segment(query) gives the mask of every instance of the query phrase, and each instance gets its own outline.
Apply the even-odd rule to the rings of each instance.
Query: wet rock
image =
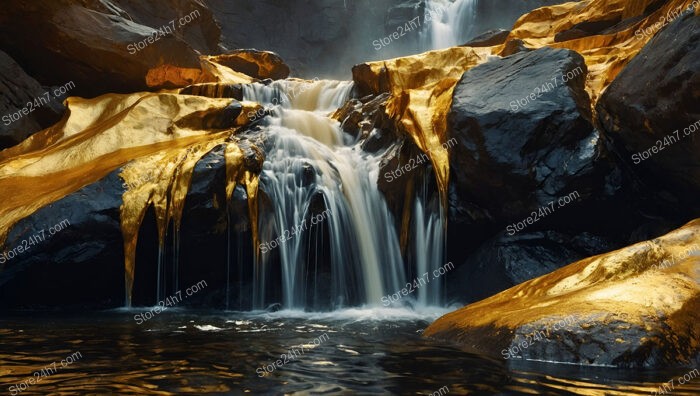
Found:
[[[584,259],[443,316],[425,329],[424,336],[459,342],[466,350],[505,359],[522,359],[552,361],[574,364],[656,368],[678,366],[694,367],[700,359],[700,220],[696,220],[666,235],[609,253]]]
[[[601,97],[596,108],[601,124],[620,152],[625,163],[652,189],[660,192],[658,200],[676,208],[687,216],[700,214],[700,205],[696,198],[700,192],[700,159],[697,154],[700,149],[700,78],[700,16],[688,12],[671,23],[655,35],[642,50],[618,75]]]
[[[465,72],[454,91],[452,106],[448,118],[448,135],[457,141],[456,146],[450,149],[451,182],[454,186],[450,207],[478,207],[485,217],[497,223],[503,219],[519,221],[531,216],[532,212],[555,203],[555,212],[558,207],[558,199],[574,192],[579,195],[578,201],[604,200],[615,195],[620,188],[620,174],[610,156],[605,143],[590,121],[591,112],[589,99],[584,87],[586,67],[581,56],[570,50],[545,48],[490,61]],[[569,214],[589,225],[585,218],[596,210],[586,211],[580,206]],[[572,224],[572,218],[557,213],[553,216],[558,224]],[[452,218],[459,222],[466,218]]]
[[[0,150],[17,144],[32,134],[53,124],[59,120],[65,111],[61,97],[55,97],[51,87],[44,88],[35,80],[24,72],[16,62],[4,52],[0,51],[0,86],[3,93],[0,99]]]
[[[19,222],[10,229],[3,251],[11,250],[43,229],[47,239],[32,246],[30,250],[0,264],[0,308],[22,308],[75,307],[97,309],[120,307],[125,303],[123,240],[120,222],[120,208],[125,187],[118,168],[102,179],[39,210]],[[228,282],[230,308],[251,309],[249,286],[252,276],[247,267],[237,266],[241,262],[251,262],[252,240],[247,194],[244,187],[237,186],[230,202],[226,202],[226,167],[221,144],[200,159],[194,169],[183,212],[178,245],[172,245],[171,226],[164,250],[166,282],[164,290],[170,293],[204,280],[208,283],[206,295],[219,297],[188,300],[190,304],[205,304],[209,307],[226,307],[225,292]],[[158,240],[154,214],[150,208],[141,226],[136,255],[136,272],[132,305],[152,305],[157,301],[154,286],[157,282]],[[173,258],[176,251],[179,256],[179,285],[173,284]],[[70,224],[50,237],[48,228],[65,220]],[[236,255],[227,258],[228,243]],[[227,268],[230,272],[227,283]]]

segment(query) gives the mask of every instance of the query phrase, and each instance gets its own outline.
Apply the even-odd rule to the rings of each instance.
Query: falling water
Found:
[[[282,305],[286,308],[308,308],[309,301],[320,297],[306,294],[316,289],[319,262],[307,263],[318,243],[309,237],[313,228],[330,246],[330,301],[312,301],[311,305],[335,308],[351,305],[378,305],[383,296],[397,292],[406,285],[407,279],[394,220],[377,185],[381,155],[364,152],[356,140],[342,131],[338,121],[327,117],[349,98],[353,82],[319,81],[308,83],[286,80],[267,85],[253,84],[244,87],[244,99],[265,104],[272,114],[265,119],[269,143],[261,177],[261,189],[268,194],[274,206],[274,219],[268,227],[261,226],[260,240],[264,245],[261,264],[264,271],[270,271],[272,254],[278,254],[281,263]],[[261,274],[256,281],[255,308],[263,308],[267,277]],[[427,268],[442,260],[442,250],[430,247],[420,253],[440,255],[423,258],[420,265]],[[417,208],[428,222],[422,232],[427,234],[442,227],[430,215]],[[308,221],[313,213],[317,219],[322,209],[313,208],[313,201],[322,202],[326,213],[318,225]],[[438,301],[427,294],[420,299],[427,303]],[[431,236],[425,242],[430,245]]]
[[[439,49],[460,45],[472,37],[476,18],[476,9],[478,0],[427,0],[426,3],[424,18],[426,29],[422,34],[421,40],[421,44],[424,50]]]

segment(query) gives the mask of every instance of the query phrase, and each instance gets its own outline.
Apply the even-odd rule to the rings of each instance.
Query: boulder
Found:
[[[656,34],[641,51],[618,75],[601,97],[596,107],[600,123],[619,151],[625,163],[651,188],[661,192],[659,200],[685,214],[686,218],[700,213],[700,204],[696,198],[700,192],[700,128],[700,15],[686,12]]]
[[[581,56],[571,50],[543,48],[493,60],[466,71],[455,88],[448,118],[448,137],[456,139],[457,143],[450,151],[450,181],[454,189],[449,201],[452,208],[476,205],[493,223],[505,225],[502,221],[517,222],[532,216],[533,210],[539,213],[527,225],[532,225],[545,217],[559,224],[568,224],[573,220],[562,213],[567,196],[575,196],[576,211],[568,211],[586,224],[591,224],[585,219],[595,210],[585,211],[580,203],[608,199],[620,190],[620,175],[599,132],[592,125],[589,98],[584,88],[586,66]],[[453,211],[452,220],[460,222],[470,219],[470,214]]]
[[[700,220],[696,220],[664,236],[608,253],[587,258],[450,313],[438,319],[425,330],[424,336],[457,342],[469,351],[505,359],[520,359],[590,365],[655,368],[679,366],[693,367],[700,361]]]
[[[218,27],[207,8],[195,0],[162,0],[147,3],[118,0],[76,2],[68,0],[58,0],[45,3],[17,2],[5,4],[0,15],[0,42],[3,48],[31,75],[44,85],[63,85],[71,81],[76,85],[70,95],[95,96],[107,92],[131,92],[149,89],[144,78],[150,69],[167,64],[178,67],[199,69],[199,51],[218,52]]]

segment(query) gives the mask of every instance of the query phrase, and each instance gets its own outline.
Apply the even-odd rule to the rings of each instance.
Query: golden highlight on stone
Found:
[[[121,175],[127,186],[121,209],[121,221],[124,240],[127,303],[130,299],[135,265],[135,249],[141,222],[148,207],[153,204],[156,214],[159,238],[162,244],[169,222],[179,231],[183,207],[193,169],[197,161],[218,144],[224,144],[235,129],[247,123],[246,112],[258,110],[259,105],[243,101],[240,115],[231,124],[233,128],[218,129],[211,120],[219,117],[233,100],[163,93],[107,94],[94,99],[69,98],[66,102],[68,111],[64,119],[54,126],[34,135],[19,145],[0,153],[0,187],[16,192],[0,202],[0,238],[4,241],[7,232],[16,222],[39,209],[97,181],[119,167],[125,167]],[[249,175],[250,182],[257,187],[254,176]],[[244,163],[240,162],[235,166],[242,167]]]
[[[694,335],[690,345],[674,345],[678,351],[687,351],[690,356],[700,347],[700,327],[698,305],[700,298],[700,218],[659,238],[629,246],[619,250],[581,260],[546,275],[528,281],[481,301],[472,304],[439,318],[425,330],[424,335],[457,341],[469,346],[481,344],[479,352],[499,355],[498,350],[509,343],[514,331],[518,328],[536,323],[547,323],[554,318],[561,318],[573,315],[584,325],[602,328],[617,322],[647,327],[647,334],[687,334]],[[500,340],[502,344],[480,342],[482,336]],[[630,345],[634,349],[643,345]],[[671,343],[680,341],[668,339]]]
[[[546,46],[571,49],[581,54],[584,58],[588,68],[587,89],[594,105],[600,95],[624,67],[646,44],[660,29],[653,27],[659,22],[663,24],[667,15],[675,10],[686,10],[694,0],[672,0],[665,3],[657,10],[646,17],[642,17],[644,10],[654,2],[653,0],[584,0],[579,2],[572,2],[539,8],[521,17],[515,24],[507,40],[518,39],[522,40],[526,47],[535,49]],[[585,22],[607,22],[611,31],[603,34],[593,34],[556,43],[555,37],[568,31],[578,24]],[[640,19],[631,23],[621,24],[620,22],[632,18]],[[493,54],[499,54],[504,46],[496,46]],[[643,34],[644,29],[652,28],[652,34]]]
[[[388,92],[392,94],[388,101],[386,112],[396,123],[397,129],[409,135],[418,147],[429,155],[433,165],[445,208],[449,173],[449,157],[443,146],[446,140],[446,116],[450,109],[452,91],[464,72],[488,60],[488,56],[498,56],[504,50],[505,44],[491,47],[456,47],[383,61],[369,62],[353,67],[353,78],[362,93],[375,93]],[[639,34],[639,30],[652,26],[671,11],[688,7],[693,0],[671,0],[649,15],[615,29],[611,26],[626,19],[641,16],[652,0],[583,0],[539,8],[521,17],[516,23],[506,41],[517,39],[522,40],[526,47],[533,49],[547,46],[575,50],[584,57],[589,73],[585,84],[592,101],[592,111],[599,96],[621,70],[654,35]],[[556,36],[573,28],[580,23],[610,21],[612,33],[595,34],[556,43]]]
[[[447,123],[446,116],[449,110],[453,89],[463,72],[479,64],[486,62],[491,53],[491,48],[452,47],[447,49],[432,51],[413,56],[357,65],[353,70],[353,78],[362,90],[377,94],[383,92],[388,92],[392,94],[387,103],[386,112],[394,121],[397,129],[411,137],[415,144],[429,156],[433,165],[441,195],[444,211],[447,207],[447,187],[449,179],[449,160],[447,152],[443,145],[447,139]]]

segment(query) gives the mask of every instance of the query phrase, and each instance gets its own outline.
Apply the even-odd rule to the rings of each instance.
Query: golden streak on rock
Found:
[[[566,31],[583,22],[607,21],[619,19],[623,20],[641,16],[643,12],[653,1],[649,0],[587,0],[544,7],[535,10],[523,16],[516,22],[507,39],[521,39],[528,48],[540,48],[546,46],[571,49],[580,53],[584,58],[589,71],[586,86],[594,107],[600,95],[626,65],[660,29],[653,27],[670,12],[687,9],[694,0],[673,0],[666,3],[656,11],[623,29],[607,34],[593,35],[561,42],[554,42],[556,34]],[[494,47],[494,54],[501,53],[504,45]],[[653,34],[642,34],[643,29],[652,28]]]
[[[121,175],[128,187],[120,210],[125,253],[125,271],[128,302],[130,297],[135,267],[135,252],[139,228],[148,207],[153,204],[157,219],[159,238],[162,242],[170,221],[178,228],[194,165],[200,158],[218,144],[223,144],[234,130],[215,129],[216,124],[206,120],[216,119],[233,100],[160,92],[123,95],[110,94],[92,99],[70,98],[66,100],[67,114],[61,122],[33,136],[17,146],[0,153],[0,187],[16,192],[0,203],[0,242],[4,242],[10,228],[19,220],[85,186],[94,183],[119,167],[125,167]],[[231,124],[234,128],[247,124],[246,112],[258,110],[259,104],[242,102],[242,112]]]
[[[246,170],[243,179],[245,182],[248,198],[249,214],[251,226],[254,252],[255,252],[256,262],[260,262],[260,249],[258,249],[259,244],[258,221],[258,202],[257,197],[259,185],[259,175],[258,175]]]
[[[124,167],[121,176],[127,186],[120,209],[120,214],[124,244],[126,287],[126,305],[130,306],[135,270],[135,251],[140,227],[147,209],[152,205],[155,213],[160,247],[164,247],[167,228],[172,221],[174,232],[179,232],[184,204],[195,165],[203,156],[225,140],[231,132],[227,131],[211,136],[201,136],[205,141],[194,143],[186,147],[174,150],[164,150],[151,155],[134,160]]]
[[[153,68],[148,71],[145,79],[147,87],[155,87],[171,85],[180,87],[192,84],[201,79],[202,73],[201,69],[179,67],[167,64],[165,64]]]
[[[203,73],[201,78],[196,82],[199,83],[213,82],[235,84],[247,84],[258,80],[243,73],[235,71],[230,68],[215,62],[215,57],[205,56],[201,56],[200,61]]]
[[[227,202],[231,199],[238,180],[238,176],[243,164],[243,159],[244,159],[242,150],[235,144],[227,144],[225,150],[226,172],[227,181],[226,188],[226,198]]]
[[[361,81],[364,86],[375,93],[388,92],[392,94],[386,104],[386,114],[395,121],[398,130],[410,136],[416,145],[429,156],[434,168],[444,210],[448,207],[447,202],[447,188],[449,180],[449,158],[447,150],[443,146],[446,141],[447,127],[446,117],[451,103],[452,92],[456,83],[464,72],[477,65],[486,62],[491,53],[491,48],[452,47],[447,49],[432,51],[413,56],[369,63],[356,67],[353,73],[356,81]]]
[[[687,324],[698,314],[697,307],[700,295],[700,218],[659,238],[635,244],[616,251],[584,259],[537,278],[528,281],[481,301],[472,304],[439,318],[424,331],[425,336],[444,337],[471,344],[470,336],[486,329],[514,330],[520,326],[557,317],[576,316],[588,326],[603,325],[614,321],[624,314],[624,322],[628,324],[670,326],[670,333],[697,334],[700,330],[698,322]],[[694,344],[687,347],[698,349],[700,339],[696,335]]]
[[[445,209],[449,171],[448,155],[442,146],[446,140],[446,116],[451,105],[451,96],[454,86],[464,72],[477,65],[487,61],[489,55],[498,55],[504,50],[504,45],[480,48],[454,47],[390,60],[364,63],[356,66],[353,70],[354,80],[362,90],[374,93],[388,92],[392,94],[387,104],[386,113],[397,123],[397,128],[410,136],[419,148],[429,155],[434,168],[442,199]],[[610,34],[594,35],[562,42],[555,42],[555,35],[573,28],[577,23],[638,17],[653,0],[584,0],[539,8],[521,17],[515,24],[507,40],[521,39],[527,47],[535,49],[547,46],[575,50],[583,56],[588,68],[586,88],[591,98],[593,112],[597,98],[624,67],[643,47],[653,35],[640,35],[637,30],[652,27],[670,11],[687,8],[693,0],[672,0],[653,13],[623,29]]]

